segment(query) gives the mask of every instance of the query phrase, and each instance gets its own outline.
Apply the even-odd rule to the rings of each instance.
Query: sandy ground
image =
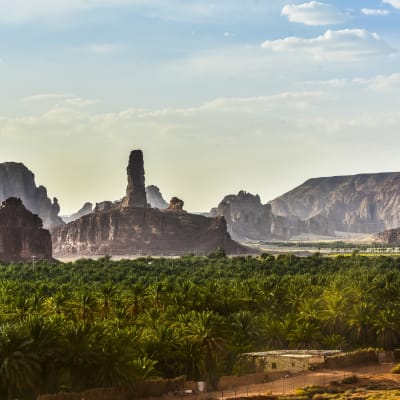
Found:
[[[333,381],[340,381],[355,374],[359,378],[374,378],[374,381],[383,381],[388,382],[400,388],[400,375],[391,374],[390,372],[394,365],[392,364],[380,364],[382,365],[356,366],[354,368],[343,370],[328,370],[308,371],[290,375],[283,374],[282,377],[273,381],[264,383],[238,387],[236,389],[220,391],[208,392],[201,395],[193,395],[183,396],[186,400],[207,399],[211,398],[223,400],[228,398],[233,399],[237,397],[248,397],[260,395],[274,395],[293,394],[296,389],[314,385],[319,386],[324,386]]]

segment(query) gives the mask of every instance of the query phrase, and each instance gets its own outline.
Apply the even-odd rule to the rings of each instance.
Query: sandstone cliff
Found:
[[[374,235],[374,240],[381,243],[392,245],[396,245],[396,246],[400,245],[400,228],[394,228],[396,229],[392,229],[381,232]]]
[[[40,218],[26,209],[20,199],[11,197],[1,203],[0,210],[0,260],[5,261],[31,261],[33,256],[34,258],[52,260],[52,248],[51,237],[49,231],[42,228],[42,222]]]
[[[374,233],[400,226],[400,173],[379,173],[375,174],[364,174],[349,176],[340,176],[310,179],[298,187],[271,202],[273,213],[285,217],[294,215],[304,220],[313,219],[316,224],[328,224],[329,229],[335,231],[366,233]]]
[[[177,255],[191,252],[195,254],[207,254],[222,246],[228,254],[243,253],[245,249],[232,240],[227,232],[225,220],[221,218],[208,218],[203,216],[186,213],[179,213],[149,208],[124,208],[120,209],[113,209],[92,213],[66,225],[54,228],[52,232],[54,255],[59,256],[84,255],[100,255],[104,254],[117,255],[131,255],[135,254],[150,255]]]
[[[190,252],[197,254],[207,254],[222,246],[228,254],[238,254],[246,252],[245,248],[232,240],[226,229],[226,223],[223,217],[213,218],[188,213],[183,210],[183,201],[177,198],[173,198],[168,209],[164,210],[155,209],[148,206],[145,192],[143,158],[141,151],[137,150],[131,153],[127,170],[128,180],[126,195],[121,202],[112,202],[108,201],[96,204],[94,211],[64,226],[55,227],[52,231],[53,247],[55,256],[94,255],[108,254],[113,255],[132,255],[136,254],[157,255],[171,255],[186,254]]]
[[[294,215],[288,215],[284,216],[276,215],[272,212],[272,208],[270,204],[262,204],[259,196],[248,193],[244,191],[240,191],[237,195],[228,195],[219,203],[218,207],[211,210],[210,216],[224,216],[227,223],[228,229],[232,237],[237,240],[287,240],[294,236],[312,232],[321,235],[327,235],[331,234],[326,224],[318,221],[312,218],[304,220]]]
[[[0,202],[5,200],[10,197],[17,197],[21,199],[28,210],[35,214],[38,214],[46,228],[55,226],[64,223],[58,215],[60,208],[57,200],[55,197],[52,202],[48,197],[46,188],[42,186],[37,187],[35,183],[34,174],[26,167],[21,163],[7,162],[5,163],[0,163]]]
[[[153,185],[150,185],[146,187],[146,193],[147,201],[150,205],[153,208],[157,208],[161,210],[164,209],[168,208],[168,204],[163,197],[162,194],[157,186]]]

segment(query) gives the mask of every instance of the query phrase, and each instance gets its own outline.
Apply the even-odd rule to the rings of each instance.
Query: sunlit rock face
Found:
[[[313,218],[317,222],[325,220],[331,230],[336,231],[367,233],[374,233],[389,229],[400,227],[400,173],[390,173],[364,174],[348,176],[341,176],[311,179],[289,192],[271,202],[273,214],[284,216],[294,215],[304,220]]]
[[[51,237],[49,231],[43,228],[42,220],[36,215],[27,210],[20,199],[11,197],[1,203],[0,208],[0,260],[5,261],[31,261],[33,257],[39,259],[52,260],[52,246]]]
[[[210,211],[210,216],[223,216],[227,222],[228,230],[233,238],[237,240],[286,240],[292,237],[313,231],[321,235],[328,235],[331,233],[323,220],[319,221],[312,219],[306,220],[302,220],[298,217],[293,215],[282,216],[276,215],[272,212],[271,204],[262,204],[259,196],[241,190],[237,195],[228,195],[220,202],[218,206]]]
[[[207,254],[222,246],[228,254],[238,254],[246,252],[245,248],[232,240],[226,228],[226,223],[224,217],[212,218],[183,212],[183,201],[174,197],[168,210],[160,210],[148,206],[144,188],[144,177],[143,156],[141,152],[136,150],[131,153],[127,170],[128,178],[128,184],[125,197],[119,202],[105,202],[97,204],[93,212],[78,219],[64,226],[57,227],[52,230],[53,244],[53,251],[56,256],[97,255],[105,254],[116,255],[132,255],[136,254],[159,255],[175,255],[191,253],[198,254]]]
[[[396,228],[394,229],[386,230],[382,232],[375,234],[374,237],[375,241],[386,244],[399,246],[400,244],[400,228]]]
[[[62,219],[58,216],[60,209],[57,199],[50,200],[47,195],[47,189],[43,186],[36,187],[34,174],[22,163],[8,162],[4,163],[0,163],[0,203],[10,197],[15,197],[20,198],[27,209],[36,214],[42,219],[44,227],[48,228],[63,224]]]

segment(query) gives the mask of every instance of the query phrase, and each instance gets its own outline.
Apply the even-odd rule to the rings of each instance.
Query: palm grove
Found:
[[[303,259],[292,255],[227,258],[218,253],[207,257],[188,256],[177,259],[142,258],[135,260],[113,261],[106,257],[99,260],[80,260],[67,264],[21,263],[0,265],[0,391],[3,397],[23,396],[32,398],[36,393],[53,392],[65,388],[75,391],[93,387],[129,386],[141,380],[160,377],[171,378],[182,375],[194,380],[206,380],[213,385],[222,374],[238,374],[247,372],[238,360],[241,353],[281,348],[307,348],[352,349],[371,346],[392,350],[400,345],[400,259],[392,257],[323,257],[318,254]]]

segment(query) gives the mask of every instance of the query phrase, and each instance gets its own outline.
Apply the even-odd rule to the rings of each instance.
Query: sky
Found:
[[[35,173],[36,183],[47,187],[49,196],[58,198],[63,215],[76,211],[87,201],[119,200],[125,193],[127,161],[131,150],[140,148],[144,152],[146,184],[157,184],[167,201],[174,195],[182,198],[188,211],[206,211],[218,204],[225,195],[244,190],[259,195],[265,203],[313,177],[400,170],[400,0],[335,0],[319,1],[241,0],[0,0],[0,162],[13,161],[22,162]]]

